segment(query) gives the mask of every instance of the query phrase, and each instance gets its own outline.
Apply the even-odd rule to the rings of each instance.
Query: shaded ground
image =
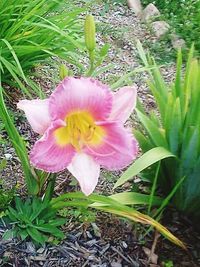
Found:
[[[199,243],[200,239],[191,227],[190,224],[185,221],[180,222],[180,217],[168,225],[170,230],[187,242],[188,248],[188,252],[184,252],[159,236],[157,242],[155,243],[157,233],[151,233],[144,237],[144,229],[139,225],[132,225],[125,221],[122,221],[115,217],[99,213],[97,217],[96,223],[89,224],[72,221],[67,224],[65,229],[67,236],[59,245],[48,245],[44,247],[36,248],[32,242],[21,242],[18,240],[0,241],[0,266],[31,266],[35,267],[40,266],[57,266],[61,267],[67,266],[80,267],[84,266],[103,267],[118,267],[125,266],[144,267],[149,266],[153,267],[166,266],[175,266],[179,267],[190,266],[200,266],[200,263],[197,259],[200,248]],[[155,249],[149,260],[149,255],[155,244]],[[171,260],[174,265],[169,265]],[[0,233],[5,230],[1,228]],[[170,215],[174,214],[178,214],[171,212]]]
[[[191,222],[179,214],[175,211],[170,211],[165,214],[162,223],[166,226],[178,237],[188,245],[188,253],[178,248],[152,231],[145,235],[147,228],[137,224],[133,225],[124,220],[119,220],[118,218],[100,213],[97,214],[95,223],[81,223],[80,218],[76,220],[71,216],[64,229],[66,233],[66,238],[61,244],[55,245],[48,245],[43,248],[37,248],[30,242],[21,242],[18,240],[0,240],[0,266],[31,266],[35,267],[40,266],[73,266],[82,267],[86,266],[101,267],[112,266],[110,267],[131,266],[139,267],[148,266],[154,267],[159,266],[171,267],[200,266],[200,235],[191,227]],[[92,10],[96,17],[99,43],[101,44],[105,42],[110,43],[111,47],[108,58],[105,64],[113,63],[114,67],[105,74],[98,77],[103,81],[107,83],[111,83],[115,81],[124,74],[140,66],[140,62],[135,45],[137,37],[143,42],[152,43],[156,41],[149,33],[145,26],[140,24],[140,21],[126,7],[120,6],[110,6],[110,10],[106,11],[104,6],[100,5],[94,5]],[[8,164],[2,173],[2,178],[6,180],[8,185],[15,184],[17,180],[20,185],[20,192],[24,194],[23,179],[18,160],[12,147],[8,143],[1,145],[0,158],[8,157]],[[138,87],[138,95],[148,110],[155,107],[154,102],[145,84],[145,75],[143,73],[131,78]],[[112,186],[120,173],[113,173],[103,172],[101,179],[96,190],[105,194],[113,193]],[[18,112],[15,119],[19,130],[27,141],[31,139],[32,143],[38,137],[28,127],[26,122]],[[69,185],[69,176],[64,172],[58,178],[56,192],[64,192],[74,187]],[[174,72],[174,63],[163,68],[163,72],[167,81],[172,79]],[[47,70],[47,76],[43,79],[42,84],[46,90],[51,90],[53,86],[47,77],[49,72]],[[6,228],[1,224],[0,232],[1,237]],[[124,189],[129,189],[131,184],[126,184]]]

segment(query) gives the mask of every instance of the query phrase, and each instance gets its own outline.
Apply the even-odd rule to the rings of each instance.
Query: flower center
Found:
[[[95,125],[95,122],[93,118],[88,112],[82,112],[84,111],[80,112],[72,113],[65,118],[66,124],[66,126],[58,128],[55,132],[54,132],[57,144],[61,146],[65,146],[65,145],[70,143],[77,151],[80,151],[83,146],[87,144],[96,145],[102,144],[101,143],[104,136],[104,131],[102,127],[100,126]]]

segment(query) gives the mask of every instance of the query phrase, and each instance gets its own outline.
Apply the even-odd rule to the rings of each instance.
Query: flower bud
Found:
[[[67,77],[69,72],[67,67],[63,64],[60,65],[59,75],[61,80],[62,80],[66,77]]]
[[[85,24],[84,28],[85,32],[85,41],[86,47],[90,52],[94,50],[95,48],[96,43],[95,32],[95,24],[94,17],[91,15],[87,15],[85,20]]]

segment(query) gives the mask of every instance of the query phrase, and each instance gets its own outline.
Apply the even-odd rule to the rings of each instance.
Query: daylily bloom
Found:
[[[105,85],[96,80],[89,78],[77,78],[67,77],[60,83],[50,97],[44,100],[21,100],[18,104],[18,108],[24,111],[28,120],[34,131],[43,136],[34,145],[30,153],[30,160],[33,166],[47,172],[58,172],[67,168],[79,182],[82,191],[87,195],[91,194],[97,184],[100,172],[100,165],[109,170],[119,170],[129,165],[136,156],[138,151],[138,144],[129,130],[125,129],[123,125],[130,115],[136,104],[136,91],[134,87],[124,87],[114,93]]]

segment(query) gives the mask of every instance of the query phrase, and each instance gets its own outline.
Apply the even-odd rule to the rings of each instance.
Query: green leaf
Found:
[[[31,221],[35,220],[42,212],[43,211],[47,208],[47,203],[45,203],[38,198],[34,198],[32,203],[33,211],[30,217]]]
[[[32,173],[30,164],[27,151],[25,144],[23,140],[19,134],[12,120],[4,103],[2,87],[0,87],[0,116],[5,126],[5,128],[10,139],[15,149],[16,153],[19,158],[21,162],[24,173],[24,177],[27,185],[28,190],[30,194],[37,194],[38,192],[38,185],[36,180]]]
[[[32,85],[25,75],[37,65],[44,62],[45,59],[49,58],[53,55],[62,59],[65,59],[68,63],[72,62],[78,66],[79,66],[79,54],[84,53],[84,47],[81,41],[82,27],[79,16],[86,8],[78,8],[73,1],[67,3],[67,12],[65,12],[66,8],[66,2],[55,0],[51,1],[41,0],[35,0],[31,2],[28,0],[9,1],[1,0],[0,3],[1,24],[0,35],[1,36],[0,43],[1,48],[0,53],[1,57],[0,62],[0,71],[3,73],[2,78],[3,83],[9,83],[13,78],[13,81],[22,91],[30,96],[38,91],[33,89]],[[27,90],[21,81],[25,81],[29,86]]]
[[[110,45],[108,44],[104,44],[101,48],[99,53],[100,57],[105,57],[107,54],[110,47]]]
[[[8,212],[9,210],[8,214],[9,218],[14,222],[18,221],[19,219],[20,221],[19,215],[16,211],[16,209],[15,211],[12,207],[8,207]]]
[[[148,116],[142,113],[138,110],[136,108],[137,115],[139,119],[145,128],[149,135],[155,146],[161,146],[167,148],[168,148],[168,143],[167,143],[164,130],[159,128]]]
[[[32,203],[30,198],[28,198],[24,203],[22,209],[23,207],[23,213],[25,213],[26,214],[29,219],[30,217],[33,212],[32,207]]]
[[[84,194],[80,193],[68,193],[60,196],[56,198],[51,200],[52,207],[58,203],[65,202],[65,201],[69,202],[70,200],[68,199],[72,199],[74,198],[78,200],[80,204],[82,200],[87,200],[91,201],[91,206],[96,209],[111,213],[130,219],[130,220],[153,226],[172,242],[181,247],[185,249],[185,245],[177,238],[172,234],[163,226],[161,224],[150,217],[139,212],[134,209],[121,204],[117,201],[114,200],[109,197],[95,194],[92,194],[87,197]],[[95,202],[99,204],[97,206],[93,206]]]
[[[119,193],[109,196],[111,198],[117,201],[122,204],[127,205],[148,205],[150,200],[150,196],[148,195],[143,194],[134,192],[122,192],[124,193]],[[152,203],[154,205],[160,205],[162,202],[162,198],[153,196]]]
[[[49,220],[51,220],[51,218],[54,218],[56,214],[57,210],[56,212],[56,209],[49,208],[49,209],[43,211],[41,215],[42,219],[46,221]]]
[[[122,75],[123,76],[119,78],[116,82],[111,85],[111,89],[113,89],[113,90],[120,87],[124,85],[128,78],[129,78],[137,74],[137,73],[141,73],[147,70],[147,68],[145,67],[140,67],[142,68],[137,68],[132,71],[131,71],[126,74]]]
[[[1,41],[2,41],[6,44],[14,59],[20,72],[21,72],[21,74],[25,82],[28,83],[25,76],[20,63],[18,58],[13,48],[9,42],[5,39],[1,39]]]
[[[27,228],[27,232],[31,237],[32,239],[39,243],[43,245],[46,241],[47,239],[45,236],[36,229],[31,227],[29,227]]]
[[[36,226],[34,227],[40,231],[51,234],[57,237],[58,238],[64,238],[64,236],[65,236],[63,232],[61,231],[56,227],[49,224],[42,224],[44,225]]]
[[[175,154],[177,154],[181,138],[181,128],[182,126],[180,100],[179,98],[176,98],[176,100],[174,103],[173,109],[171,111],[171,118],[170,122],[171,122],[168,129],[166,129],[168,134],[170,151]]]
[[[135,130],[134,128],[133,133],[136,139],[139,143],[140,147],[141,148],[143,152],[145,152],[153,148],[153,144],[152,143],[149,139],[149,138],[144,135],[141,131],[137,130]]]
[[[12,239],[14,237],[14,233],[13,229],[9,229],[11,230],[7,230],[6,233],[5,231],[2,237],[3,241],[4,240]]]
[[[25,230],[20,230],[19,234],[22,240],[22,241],[26,239],[28,237],[28,233],[27,230],[23,229]]]
[[[153,184],[151,190],[148,208],[148,213],[149,215],[154,201],[155,195],[154,197],[155,193],[157,184],[158,176],[160,168],[160,162],[159,162],[157,167],[156,170],[155,176],[153,180]]]
[[[8,160],[4,159],[0,162],[0,171],[1,171],[6,167],[7,161]]]
[[[52,226],[60,226],[66,223],[66,219],[60,218],[58,220],[58,218],[55,220],[49,220],[49,224]]]
[[[181,77],[182,73],[181,75],[182,69],[182,54],[180,49],[178,52],[177,60],[176,73],[175,88],[175,90],[173,90],[174,96],[175,97],[180,97],[182,94],[181,90],[182,86],[182,81]]]
[[[185,179],[185,177],[182,177],[173,188],[169,194],[163,201],[159,208],[158,210],[157,208],[155,215],[154,213],[154,217],[158,216],[161,211],[167,206],[172,198],[175,194],[176,192],[182,184]]]
[[[23,213],[23,205],[24,205],[22,201],[18,196],[17,198],[16,196],[15,201],[16,208],[19,213]]]
[[[114,189],[119,186],[123,184],[130,179],[141,172],[143,170],[155,163],[165,158],[172,157],[176,157],[173,154],[164,148],[162,147],[157,147],[155,148],[154,148],[144,154],[131,165],[123,174],[114,185]]]

